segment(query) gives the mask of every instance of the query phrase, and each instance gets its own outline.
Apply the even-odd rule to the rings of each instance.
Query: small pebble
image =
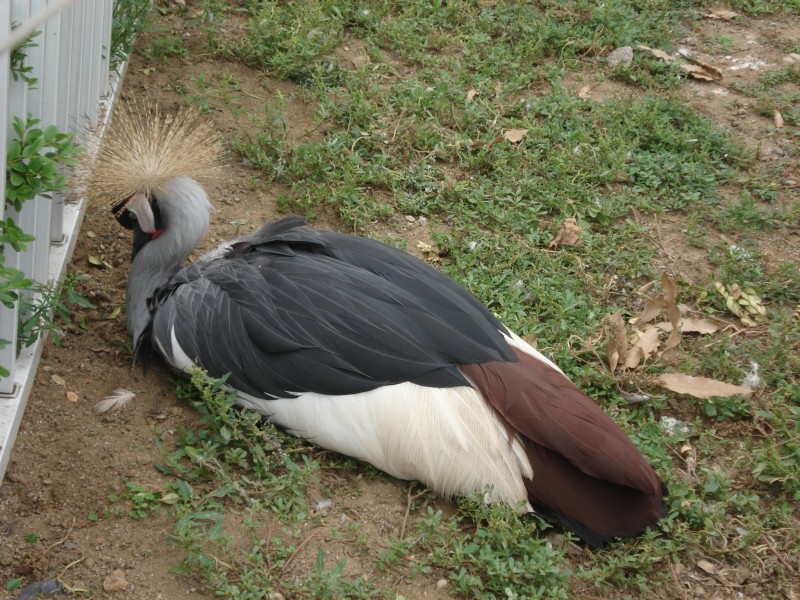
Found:
[[[57,374],[53,374],[52,376],[51,374],[51,381],[55,384],[61,386],[65,386],[66,384],[65,379],[61,376]]]
[[[628,403],[640,403],[649,401],[652,397],[648,394],[644,393],[631,393],[623,395],[623,396]]]
[[[77,403],[79,399],[79,398],[78,394],[72,391],[69,391],[65,393],[67,400],[73,403]]]
[[[607,58],[608,66],[615,67],[620,65],[629,67],[633,60],[633,49],[629,46],[624,46],[613,51]]]
[[[405,218],[406,221],[410,223],[412,223],[416,222],[416,218],[414,216],[410,215],[406,215]]]
[[[437,590],[443,590],[447,588],[450,584],[448,580],[444,579],[441,579],[437,581],[436,586]]]
[[[110,593],[126,590],[128,585],[125,574],[122,570],[118,569],[107,575],[103,582],[103,588],[105,592]]]

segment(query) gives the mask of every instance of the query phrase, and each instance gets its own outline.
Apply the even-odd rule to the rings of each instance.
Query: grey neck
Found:
[[[132,338],[135,350],[142,341],[142,336],[153,318],[147,302],[159,288],[167,284],[207,232],[211,207],[205,192],[196,181],[186,178],[175,178],[161,185],[153,194],[158,200],[163,231],[157,238],[144,245],[136,255],[133,261],[127,287],[126,304],[128,331]]]

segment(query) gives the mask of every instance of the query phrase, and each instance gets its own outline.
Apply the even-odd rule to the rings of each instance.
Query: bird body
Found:
[[[636,536],[664,515],[663,497],[667,490],[648,462],[614,422],[549,360],[514,334],[465,289],[429,265],[397,249],[362,237],[308,229],[298,216],[270,223],[211,257],[181,269],[181,265],[207,231],[211,206],[202,186],[191,177],[167,177],[116,203],[117,220],[134,231],[134,253],[127,291],[128,326],[137,355],[155,351],[172,367],[185,373],[199,367],[213,377],[225,377],[241,406],[258,412],[291,433],[329,449],[364,460],[400,479],[417,479],[447,497],[483,492],[487,500],[505,502],[523,511],[536,510],[559,520],[589,543],[599,546],[618,536]]]

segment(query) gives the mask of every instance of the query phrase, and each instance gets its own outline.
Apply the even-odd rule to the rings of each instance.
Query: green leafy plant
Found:
[[[71,274],[61,282],[55,282],[46,286],[32,286],[37,293],[31,301],[23,300],[20,312],[20,322],[18,332],[18,348],[29,347],[45,334],[49,334],[56,346],[61,347],[62,332],[61,325],[73,325],[72,307],[92,309],[94,305],[86,298],[79,294],[76,287],[79,282],[89,280],[88,276],[77,274]]]
[[[128,490],[125,496],[131,503],[131,508],[129,514],[131,518],[138,519],[146,518],[148,514],[156,510],[159,505],[160,494],[145,487],[135,482],[130,481],[126,483]]]
[[[30,87],[34,86],[38,81],[36,77],[32,75],[33,67],[25,64],[27,56],[27,49],[39,46],[32,40],[42,34],[42,31],[34,31],[24,42],[13,49],[10,56],[10,68],[12,76],[15,81],[20,80],[24,82]],[[12,29],[18,25],[13,24]]]
[[[41,120],[33,118],[29,115],[26,121],[14,116],[13,127],[16,137],[8,144],[6,153],[7,173],[6,202],[12,205],[16,211],[21,209],[22,203],[39,195],[47,197],[49,193],[63,190],[66,185],[66,177],[59,174],[59,166],[74,166],[76,156],[85,149],[74,143],[72,134],[60,132],[54,125],[43,128],[37,127]]]
[[[146,28],[149,16],[152,10],[152,2],[148,0],[115,0],[112,19],[111,43],[109,48],[110,64],[111,70],[119,72],[120,68],[132,51],[134,40],[137,34]]]
[[[25,122],[15,116],[13,126],[16,137],[9,142],[6,152],[6,205],[17,211],[21,210],[23,203],[37,196],[49,197],[50,193],[62,191],[66,186],[66,178],[59,174],[59,167],[74,164],[75,156],[84,149],[73,142],[71,134],[60,132],[55,126],[37,127],[40,122],[29,115]],[[20,292],[32,289],[36,284],[19,269],[6,266],[6,247],[18,252],[25,251],[34,238],[16,225],[12,216],[0,220],[0,303],[10,309],[20,300]],[[25,311],[21,312],[23,334],[19,337],[20,347],[33,343],[45,329],[56,335],[52,320],[52,312],[54,308],[63,316],[67,314],[60,302],[62,286],[56,286],[57,290],[43,286],[37,301],[28,305],[34,309],[33,314],[25,318]],[[0,376],[6,377],[10,374],[7,368],[0,364]],[[0,339],[0,347],[6,347],[10,342]]]
[[[153,59],[163,60],[170,57],[187,57],[188,51],[184,44],[184,40],[180,36],[166,33],[157,38],[148,49],[144,50],[143,54],[147,57]]]
[[[6,245],[19,253],[27,248],[26,244],[34,240],[33,235],[27,234],[14,224],[13,218],[9,218],[0,221],[0,303],[11,309],[19,297],[18,291],[32,288],[33,281],[26,278],[21,270],[4,266]]]

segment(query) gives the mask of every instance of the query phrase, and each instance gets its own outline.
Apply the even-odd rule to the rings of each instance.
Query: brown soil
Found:
[[[128,480],[159,490],[166,480],[154,467],[161,457],[153,442],[156,430],[167,434],[196,421],[196,414],[176,397],[170,375],[162,369],[145,374],[131,367],[124,317],[114,312],[123,304],[130,248],[128,233],[119,229],[106,208],[89,206],[70,271],[90,273],[92,279],[82,288],[98,308],[77,315],[76,324],[85,316],[87,328],[74,327],[61,348],[47,345],[0,495],[0,584],[24,574],[27,582],[59,577],[71,586],[91,590],[93,598],[124,597],[132,600],[212,598],[195,580],[171,571],[183,555],[163,535],[172,523],[160,510],[140,521],[125,517],[88,520],[89,513],[101,514],[110,508],[109,494],[124,495]],[[743,134],[743,139],[761,147],[762,161],[781,161],[787,133],[753,111],[750,100],[730,90],[730,81],[755,79],[764,69],[782,66],[786,55],[780,48],[787,40],[797,46],[800,26],[768,20],[739,23],[702,21],[683,44],[726,71],[726,80],[720,84],[687,83],[683,91],[695,108]],[[125,97],[155,96],[167,110],[182,103],[173,86],[180,81],[193,93],[202,93],[197,78],[212,79],[215,73],[232,73],[246,93],[237,95],[238,119],[223,97],[210,97],[214,122],[223,135],[251,127],[258,118],[269,119],[268,107],[282,104],[289,140],[298,144],[325,134],[313,119],[314,108],[292,84],[269,79],[237,63],[214,61],[198,46],[182,61],[149,60],[137,54],[131,62],[124,84]],[[332,540],[327,526],[307,542],[286,576],[309,569],[322,545],[333,562],[346,556],[349,574],[374,574],[374,559],[384,539],[405,527],[408,484],[385,477],[361,479],[351,471],[323,473],[325,486],[337,492],[323,523],[336,524],[346,518],[358,524],[363,537],[358,544]],[[275,199],[281,186],[265,189],[253,183],[255,173],[232,159],[223,178],[207,187],[218,208],[204,249],[253,229],[276,214]],[[666,219],[650,223],[664,262],[672,271],[701,274],[707,269],[705,252],[693,250],[678,221]],[[676,587],[667,597],[757,597],[743,588],[732,591],[715,578],[681,571],[675,574]],[[373,233],[407,240],[409,250],[419,255],[418,242],[430,243],[430,225],[399,218]],[[120,386],[137,392],[134,406],[107,416],[96,416],[92,406]],[[800,265],[797,232],[783,232],[763,249],[766,256]],[[442,575],[435,573],[411,583],[396,582],[397,590],[407,598],[447,597],[435,584]],[[597,79],[590,101],[637,92],[621,84]],[[344,66],[366,60],[363,43],[355,40],[337,52]],[[102,590],[105,577],[119,568],[126,574],[127,592],[111,595]],[[723,34],[733,39],[728,52],[713,48],[712,40]],[[176,17],[164,17],[161,24],[182,35],[184,26]],[[108,262],[113,268],[100,271],[89,264],[90,255]],[[315,226],[337,226],[334,219],[322,216]],[[430,500],[448,513],[453,508],[448,502]],[[154,33],[140,39],[140,48],[151,45]],[[593,78],[589,75],[574,84],[577,91]],[[77,392],[78,402],[69,401],[65,392]],[[311,486],[308,499],[312,507],[317,499]],[[38,536],[35,544],[25,539],[31,534]],[[733,68],[749,61],[754,67]],[[0,598],[15,597],[0,590]],[[786,180],[798,174],[784,172]]]

